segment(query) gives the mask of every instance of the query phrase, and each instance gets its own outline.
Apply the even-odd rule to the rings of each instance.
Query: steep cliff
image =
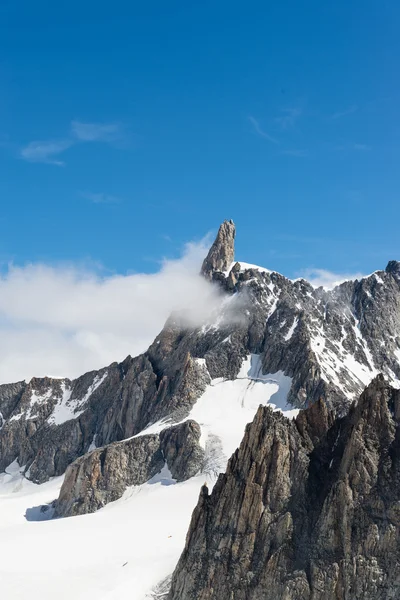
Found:
[[[193,515],[184,550],[173,576],[168,600],[384,600],[400,598],[400,392],[387,385],[382,377],[377,376],[344,418],[336,419],[321,400],[291,421],[267,407],[260,408],[252,424],[248,426],[242,444],[230,460],[226,473],[221,475],[211,494],[205,486]]]

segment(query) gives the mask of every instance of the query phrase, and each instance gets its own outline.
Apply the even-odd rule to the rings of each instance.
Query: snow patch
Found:
[[[289,341],[293,335],[294,332],[297,326],[299,321],[297,317],[296,317],[293,322],[293,323],[287,333],[284,337],[285,341]]]
[[[60,425],[70,420],[75,419],[81,415],[85,411],[87,401],[93,393],[103,382],[107,376],[107,371],[102,376],[96,375],[92,383],[85,394],[82,399],[71,399],[71,392],[64,381],[61,385],[62,389],[62,397],[54,408],[53,412],[47,420],[49,424],[56,425]]]
[[[259,271],[259,272],[272,273],[273,271],[263,267],[249,263],[240,261],[233,261],[230,266],[224,273],[225,276],[228,276],[232,269],[235,264],[238,263],[240,264],[240,271],[244,271],[248,269],[253,269]]]

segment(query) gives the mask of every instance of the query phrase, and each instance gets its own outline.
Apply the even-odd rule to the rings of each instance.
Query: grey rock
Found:
[[[392,261],[389,261],[387,266],[386,268],[386,272],[391,274],[398,281],[400,281],[400,262],[395,260],[390,260]]]
[[[65,517],[94,512],[108,503],[119,499],[129,486],[141,485],[159,474],[166,463],[174,480],[183,481],[195,475],[201,470],[204,459],[204,452],[199,443],[201,431],[199,426],[194,420],[189,420],[164,430],[159,434],[149,434],[110,444],[92,451],[77,459],[67,468],[64,481],[55,508],[55,517]]]
[[[226,271],[230,266],[234,259],[234,252],[235,226],[232,220],[222,222],[216,238],[207,256],[204,260],[201,271],[202,275],[207,279],[211,281],[213,278],[214,273]]]
[[[169,600],[359,600],[388,600],[400,597],[400,391],[390,388],[381,376],[375,379],[343,418],[336,418],[322,400],[299,414],[297,421],[291,421],[267,407],[260,408],[252,424],[247,427],[243,442],[229,462],[226,474],[221,475],[211,494],[204,487],[193,515],[184,550],[172,578]]]
[[[184,481],[198,474],[202,469],[204,461],[204,451],[199,443],[201,432],[200,426],[193,420],[188,420],[181,424],[163,430],[160,434],[160,442],[164,458],[172,475],[172,477],[178,481]]]
[[[94,512],[106,504],[121,497],[128,486],[142,484],[161,471],[164,461],[160,446],[158,435],[145,435],[122,442],[117,442],[91,452],[73,462],[67,469],[65,477],[55,509],[55,517],[76,515]]]

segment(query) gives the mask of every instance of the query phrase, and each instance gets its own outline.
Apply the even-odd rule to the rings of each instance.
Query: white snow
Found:
[[[200,424],[202,431],[202,443],[205,448],[210,437],[220,440],[222,453],[221,463],[226,461],[239,445],[244,433],[245,425],[252,420],[259,406],[269,404],[274,408],[293,411],[286,406],[286,397],[291,385],[291,378],[285,376],[281,373],[262,375],[259,356],[253,355],[244,361],[238,376],[235,380],[215,379],[194,406],[188,418],[194,419]]]
[[[42,395],[38,394],[36,390],[32,390],[31,396],[27,412],[25,413],[25,417],[27,420],[35,418],[36,414],[35,413],[35,408],[39,405],[45,403],[52,395],[54,389],[50,388]],[[8,421],[12,421],[21,419],[24,413],[22,412],[18,414],[11,417]]]
[[[55,407],[51,415],[47,420],[51,424],[59,425],[69,420],[74,417],[73,411],[74,405],[69,403],[71,396],[71,389],[67,388],[66,384],[64,382],[61,384],[62,392],[62,396],[61,398]],[[74,416],[79,416],[80,413],[78,413]]]
[[[293,323],[287,333],[284,337],[285,341],[289,341],[293,335],[294,332],[298,324],[298,318],[296,317],[293,322]]]
[[[228,276],[233,267],[237,262],[239,263],[241,268],[240,270],[243,271],[249,269],[253,269],[259,271],[259,272],[272,273],[273,271],[263,267],[249,263],[244,262],[240,261],[236,261],[232,262],[229,268],[224,273],[225,276]]]
[[[16,473],[12,475],[0,474],[0,535],[3,550],[0,565],[1,597],[8,600],[72,600],[119,600],[124,597],[133,600],[145,600],[149,591],[161,580],[172,572],[183,547],[191,512],[197,501],[200,488],[204,481],[203,475],[182,484],[166,485],[164,479],[128,490],[122,499],[93,514],[66,519],[48,520],[46,514],[40,511],[40,506],[50,502],[57,497],[63,478],[58,478],[38,487]]]
[[[201,425],[202,434],[200,442],[206,451],[212,453],[213,472],[215,469],[217,445],[219,449],[218,471],[224,470],[227,461],[231,454],[235,451],[243,437],[246,424],[252,421],[259,406],[268,404],[275,410],[280,410],[289,418],[293,418],[299,411],[287,405],[286,399],[291,386],[292,379],[281,372],[263,375],[259,355],[250,355],[243,363],[236,380],[229,380],[221,378],[214,379],[198,400],[185,420],[193,419]],[[158,433],[168,426],[168,419],[163,419],[150,426],[136,436]]]
[[[47,421],[51,424],[59,425],[69,420],[79,417],[84,411],[86,403],[95,390],[100,386],[107,376],[107,371],[102,376],[96,375],[92,383],[85,394],[82,399],[71,399],[71,390],[66,385],[64,381],[61,385],[62,389],[62,396]]]
[[[343,372],[351,378],[361,389],[371,381],[376,376],[378,372],[374,365],[372,354],[365,339],[363,337],[360,330],[358,321],[353,322],[350,318],[349,320],[350,324],[356,338],[357,343],[362,349],[367,359],[368,366],[356,360],[355,356],[346,351],[343,347],[343,342],[347,334],[342,325],[342,339],[339,341],[329,340],[328,345],[326,336],[322,328],[318,325],[318,321],[314,319],[315,324],[310,328],[311,340],[311,347],[321,367],[321,375],[326,382],[332,383],[348,395],[349,391],[344,389],[345,381],[343,378]],[[358,396],[357,391],[353,395]]]
[[[51,510],[42,513],[39,506],[51,503],[58,495],[63,478],[56,478],[45,484],[38,486],[21,477],[19,464],[10,464],[9,473],[0,475],[0,538],[5,551],[0,562],[1,597],[13,600],[29,598],[29,600],[119,600],[126,598],[133,600],[152,599],[151,590],[172,572],[183,548],[192,511],[197,502],[201,485],[206,481],[212,488],[218,471],[225,468],[227,459],[240,443],[246,423],[252,420],[259,405],[271,404],[272,408],[283,410],[290,418],[299,412],[286,406],[286,398],[292,381],[282,373],[262,375],[260,357],[255,354],[243,362],[238,379],[231,381],[221,379],[213,380],[193,408],[188,418],[197,419],[202,429],[202,442],[205,448],[207,460],[206,472],[183,483],[175,483],[166,464],[159,474],[146,484],[128,489],[122,498],[93,514],[66,519],[50,520]],[[161,429],[166,426],[165,422],[156,424],[142,433]]]

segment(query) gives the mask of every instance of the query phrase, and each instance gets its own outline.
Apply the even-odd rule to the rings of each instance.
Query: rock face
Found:
[[[200,445],[201,430],[199,424],[192,420],[188,420],[181,424],[163,430],[160,434],[160,444],[165,461],[174,479],[178,481],[184,481],[194,476],[202,469],[204,460],[204,451]]]
[[[211,247],[207,256],[204,260],[202,267],[201,272],[205,278],[212,281],[214,273],[226,271],[231,265],[234,259],[234,242],[236,230],[233,221],[229,220],[222,223],[219,229],[216,239]]]
[[[70,516],[94,512],[104,505],[121,497],[128,486],[141,484],[149,480],[162,469],[164,462],[157,435],[146,435],[123,442],[117,442],[91,452],[79,458],[67,468],[65,479],[56,504],[55,517]]]
[[[31,480],[40,483],[65,472],[68,465],[91,449],[129,438],[141,432],[149,425],[163,420],[166,426],[183,421],[212,380],[217,378],[236,379],[244,359],[250,354],[259,355],[262,373],[277,377],[283,374],[292,379],[287,402],[298,408],[305,408],[321,398],[339,415],[346,413],[351,402],[379,372],[383,372],[389,381],[400,381],[400,288],[399,263],[391,260],[387,268],[361,280],[346,282],[332,290],[315,289],[304,280],[292,281],[277,273],[234,263],[235,226],[230,220],[221,225],[216,239],[203,264],[202,274],[223,292],[220,305],[213,315],[197,328],[183,327],[178,316],[172,316],[145,354],[82,375],[77,380],[44,378],[0,386],[0,473],[16,460]]]
[[[184,550],[173,576],[168,600],[386,600],[400,598],[400,391],[389,387],[379,375],[364,392],[345,417],[335,419],[323,401],[318,402],[291,421],[267,407],[260,408],[252,424],[248,426],[242,444],[230,460],[226,474],[221,475],[211,494],[204,487],[193,515]]]
[[[199,446],[200,428],[196,421],[189,420],[181,424],[164,430],[159,434],[151,434],[135,437],[125,441],[114,443],[92,451],[79,458],[68,467],[55,509],[55,517],[65,517],[94,512],[106,504],[120,498],[128,487],[145,483],[161,472],[165,463],[175,481],[184,481],[195,475],[201,470],[205,451]]]

